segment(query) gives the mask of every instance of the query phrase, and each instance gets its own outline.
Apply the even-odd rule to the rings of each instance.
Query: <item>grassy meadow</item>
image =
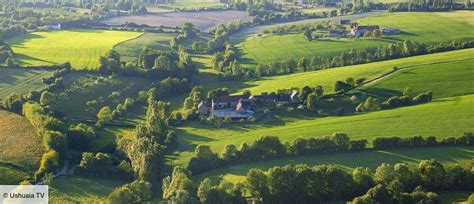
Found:
[[[35,32],[8,39],[7,43],[12,46],[13,50],[16,54],[15,61],[21,65],[30,65],[34,66],[58,64],[66,62],[70,62],[75,70],[91,70],[96,69],[99,65],[99,58],[112,49],[114,45],[124,41],[138,37],[142,33],[136,32],[108,31],[109,30],[62,30],[64,31],[44,32]]]
[[[6,69],[0,69],[0,100],[1,102],[4,98],[12,93],[22,94],[26,94],[33,90],[39,90],[47,86],[47,85],[42,82],[42,77],[49,77],[52,72],[44,70],[24,69],[8,68]]]
[[[264,92],[271,92],[283,88],[311,86],[321,85],[327,93],[333,92],[334,83],[338,80],[343,80],[349,77],[353,77],[354,79],[363,78],[370,80],[383,75],[391,71],[395,66],[401,69],[391,77],[381,80],[381,84],[375,87],[399,90],[402,90],[407,87],[405,79],[415,91],[431,90],[435,91],[435,96],[447,96],[440,92],[440,88],[445,91],[459,91],[463,94],[472,93],[464,89],[471,89],[472,81],[472,66],[468,66],[473,62],[474,49],[461,50],[406,58],[349,66],[309,72],[277,76],[264,77],[258,80],[246,82],[244,84],[230,83],[224,85],[229,85],[228,88],[237,93],[244,89],[248,89],[254,94],[258,94]],[[446,85],[439,88],[440,84]],[[414,71],[417,75],[411,75]],[[207,86],[216,86],[211,84]],[[436,72],[431,71],[436,70]]]
[[[122,42],[114,46],[114,50],[118,52],[121,56],[121,61],[131,61],[136,62],[140,52],[144,47],[148,47],[152,49],[168,51],[172,50],[170,46],[170,41],[176,34],[162,33],[145,33],[138,37]]]
[[[435,159],[441,162],[445,165],[456,165],[467,166],[473,162],[474,156],[474,148],[467,146],[465,147],[436,147],[408,149],[382,150],[374,150],[358,152],[328,154],[312,155],[289,157],[264,161],[247,163],[245,164],[228,166],[223,168],[217,169],[194,176],[194,180],[201,180],[207,177],[215,181],[220,180],[224,180],[236,183],[243,182],[248,171],[253,168],[258,168],[264,170],[277,166],[284,166],[290,163],[294,165],[303,163],[311,166],[325,164],[334,164],[346,170],[350,171],[357,167],[368,167],[374,172],[376,167],[383,163],[393,164],[402,162],[412,165],[416,165],[422,160],[431,159]]]
[[[399,28],[405,33],[398,35],[394,35],[377,38],[359,38],[355,39],[337,38],[315,40],[308,42],[303,36],[303,34],[293,34],[262,36],[254,36],[240,37],[241,43],[237,44],[242,56],[243,63],[247,66],[256,64],[259,62],[267,63],[291,58],[298,59],[302,57],[310,58],[314,56],[328,56],[352,49],[360,49],[375,48],[378,46],[402,41],[408,39],[418,42],[429,43],[434,43],[445,42],[455,40],[474,39],[474,12],[470,11],[463,11],[459,12],[440,13],[432,12],[417,12],[385,13],[366,17],[357,21],[362,25],[378,25],[382,27],[394,27]]]
[[[0,110],[0,184],[17,184],[34,173],[38,167],[42,154],[44,150],[41,139],[37,136],[33,127],[26,118],[16,114]]]

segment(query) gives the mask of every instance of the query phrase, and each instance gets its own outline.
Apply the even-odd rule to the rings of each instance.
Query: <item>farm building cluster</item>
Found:
[[[224,96],[213,98],[210,103],[202,102],[198,105],[198,113],[203,115],[212,116],[219,118],[224,118],[229,117],[233,119],[244,119],[255,116],[255,108],[260,107],[273,107],[278,105],[295,104],[300,102],[297,91],[293,91],[290,93],[270,94],[254,95],[247,96],[243,95]]]
[[[360,25],[357,23],[349,21],[351,20],[342,19],[344,20],[340,20],[340,27],[344,27],[348,25],[350,26],[350,31],[346,31],[344,28],[344,31],[336,30],[331,30],[326,37],[334,37],[338,38],[351,37],[362,37],[367,32],[372,32],[376,30],[378,30],[384,35],[393,35],[402,33],[401,29],[389,27],[385,27],[381,29],[378,25]]]

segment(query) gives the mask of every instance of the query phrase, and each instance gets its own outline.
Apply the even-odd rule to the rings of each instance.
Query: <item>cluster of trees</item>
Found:
[[[306,165],[300,165],[280,167],[274,167],[265,172],[258,169],[252,169],[247,173],[246,185],[252,197],[267,203],[318,203],[324,201],[344,201],[354,199],[353,203],[409,203],[437,201],[436,193],[425,191],[452,190],[472,190],[474,175],[469,169],[456,166],[447,168],[435,160],[423,160],[416,167],[401,163],[393,165],[385,164],[380,165],[373,174],[368,168],[357,167],[351,173],[332,165],[325,165],[310,167]]]
[[[288,26],[286,25],[282,26],[278,26],[275,28],[265,29],[264,28],[263,33],[268,34],[273,34],[282,35],[292,33],[304,33],[306,38],[309,38],[309,34],[312,32],[319,30],[332,31],[341,31],[345,30],[343,29],[337,24],[333,22],[329,21],[325,21],[325,22],[310,24],[295,24]],[[311,32],[307,35],[306,32]]]
[[[359,50],[351,49],[351,50],[332,57],[313,56],[310,61],[306,58],[302,58],[298,61],[307,62],[305,66],[298,67],[296,61],[291,58],[281,62],[272,62],[268,64],[259,63],[255,69],[255,77],[292,73],[298,71],[300,72],[317,70],[352,65],[361,64],[399,58],[447,51],[470,48],[474,47],[474,41],[462,41],[464,42],[455,41],[448,43],[444,43],[429,45],[419,43],[415,43],[406,39],[404,42],[398,43],[394,43],[384,46],[379,47],[374,50]]]
[[[228,144],[220,154],[215,153],[206,145],[198,145],[195,150],[195,156],[190,159],[188,166],[188,170],[194,174],[198,174],[216,168],[235,163],[263,160],[280,157],[310,154],[322,154],[347,151],[358,151],[368,149],[368,141],[363,139],[361,140],[351,140],[348,135],[344,133],[336,132],[331,135],[327,135],[322,137],[304,138],[298,138],[289,143],[282,143],[277,136],[265,136],[255,140],[252,144],[242,143],[239,148],[232,144]],[[452,137],[439,141],[433,136],[427,137],[417,136],[402,138],[394,137],[382,138],[384,137],[375,138],[372,143],[373,148],[380,149],[412,147],[425,147],[441,145],[474,145],[474,133],[468,132],[458,137]]]
[[[415,105],[430,102],[432,98],[433,93],[430,91],[417,95],[413,97],[411,93],[410,88],[406,88],[403,96],[394,96],[389,98],[388,100],[381,103],[379,99],[374,97],[370,96],[356,107],[356,112],[373,111],[383,109],[387,109],[400,107],[404,106]]]
[[[0,33],[0,64],[4,63],[10,68],[14,67],[14,65],[12,59],[14,55],[14,53],[10,46],[4,42]]]
[[[200,186],[195,185],[191,179],[191,175],[189,171],[182,167],[175,167],[171,176],[166,177],[163,181],[163,198],[172,202],[173,203],[228,203],[243,204],[247,203],[243,193],[245,187],[241,184],[235,184],[227,182],[222,182],[217,185],[213,185],[209,179],[204,180],[198,185]]]
[[[384,163],[377,167],[374,172],[368,168],[358,167],[349,172],[335,165],[321,165],[311,167],[305,164],[291,165],[280,167],[273,167],[266,171],[258,169],[251,169],[247,174],[245,182],[241,184],[233,184],[223,181],[213,185],[209,179],[205,179],[197,185],[191,179],[190,172],[181,167],[175,167],[172,176],[166,177],[163,181],[163,198],[174,203],[195,203],[199,201],[203,203],[248,203],[243,194],[246,192],[250,193],[250,200],[265,203],[316,203],[346,201],[350,200],[354,203],[430,203],[439,201],[438,195],[432,191],[451,190],[462,190],[469,191],[473,190],[474,175],[470,168],[465,168],[458,166],[445,166],[435,160],[423,160],[417,165],[410,165],[403,163],[392,165]]]
[[[36,131],[37,135],[42,138],[43,144],[46,150],[41,159],[39,168],[35,174],[35,180],[37,181],[41,179],[46,173],[51,172],[57,168],[61,162],[67,155],[68,141],[66,135],[62,133],[66,131],[65,124],[61,121],[47,114],[41,105],[35,102],[28,102],[23,105],[23,114],[30,122],[33,126]]]
[[[375,138],[372,143],[372,147],[379,149],[395,148],[410,147],[423,147],[441,145],[470,145],[470,146],[474,145],[474,133],[470,132],[464,132],[461,136],[457,137],[450,137],[443,139],[439,141],[433,136],[426,137],[418,136],[409,137],[405,138],[395,137],[379,138]]]
[[[94,177],[101,177],[127,179],[132,179],[133,171],[130,163],[124,160],[117,164],[116,165],[117,161],[110,155],[105,153],[98,152],[100,153],[83,152],[81,160],[79,164],[73,168],[74,175],[80,175]]]

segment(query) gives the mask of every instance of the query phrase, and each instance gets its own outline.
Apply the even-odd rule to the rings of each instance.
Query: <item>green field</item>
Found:
[[[418,42],[429,43],[437,43],[455,40],[474,39],[474,12],[471,11],[467,12],[461,12],[439,13],[431,12],[427,13],[421,12],[413,13],[409,12],[395,13],[388,13],[370,16],[357,21],[364,25],[375,25],[400,28],[405,34],[389,36],[378,38],[368,38],[349,39],[345,38],[337,39],[328,39],[314,40],[309,42],[300,34],[273,35],[267,36],[249,36],[244,39],[237,46],[242,54],[242,59],[247,65],[254,65],[259,62],[267,63],[291,58],[298,59],[302,57],[310,58],[314,56],[328,56],[352,49],[358,49],[375,48],[378,46],[390,43],[399,42],[408,39]]]
[[[109,106],[113,110],[119,103],[123,103],[127,97],[134,99],[137,99],[139,91],[146,89],[151,85],[151,81],[143,78],[122,76],[112,76],[104,78],[92,74],[74,73],[70,73],[65,76],[63,80],[64,86],[54,92],[59,95],[55,103],[56,110],[74,118],[95,118],[98,111],[104,106]],[[88,106],[86,102],[95,100],[97,103]],[[139,116],[142,113],[140,107],[137,111]]]
[[[401,162],[416,165],[422,160],[431,159],[436,159],[446,165],[456,165],[467,166],[473,162],[474,156],[474,147],[467,147],[438,147],[426,148],[408,149],[386,150],[375,150],[359,152],[343,153],[315,155],[311,155],[294,157],[289,157],[271,160],[247,163],[245,164],[229,166],[200,174],[194,177],[195,180],[201,180],[207,177],[216,181],[221,179],[235,183],[244,181],[247,173],[250,169],[255,168],[266,170],[275,166],[284,166],[288,164],[299,164],[303,163],[311,166],[325,164],[334,164],[346,170],[352,170],[357,167],[368,167],[374,170],[382,163],[396,164]]]
[[[121,56],[121,61],[137,61],[138,56],[141,50],[145,47],[147,47],[158,50],[171,50],[170,45],[170,40],[175,36],[174,34],[158,33],[143,33],[140,37],[125,41],[118,44],[114,46],[114,50],[118,52]]]
[[[158,6],[165,8],[182,9],[192,9],[211,8],[215,8],[224,7],[225,4],[218,2],[220,1],[212,0],[176,0],[169,3],[158,4]]]
[[[137,37],[142,33],[136,32],[128,32],[99,30],[62,30],[64,31],[44,32],[36,32],[12,38],[7,41],[12,47],[16,55],[15,61],[22,65],[45,65],[60,64],[66,62],[70,62],[74,69],[81,70],[83,69],[92,70],[97,68],[99,64],[99,58],[114,47],[113,46],[123,41]]]
[[[5,69],[0,69],[0,100],[1,102],[4,98],[12,93],[25,94],[33,90],[39,90],[47,86],[47,85],[42,82],[42,77],[48,77],[51,75],[51,71],[28,69],[20,69],[9,68]]]
[[[49,190],[49,202],[52,203],[100,203],[105,200],[108,195],[117,187],[127,182],[125,181],[113,179],[93,178],[87,178],[71,176],[67,177],[60,177],[54,180]]]
[[[379,62],[316,71],[286,75],[266,77],[255,81],[246,82],[242,85],[229,83],[222,86],[229,85],[230,91],[239,92],[243,89],[248,89],[254,94],[258,94],[262,92],[270,92],[285,88],[322,85],[326,92],[332,92],[334,84],[337,80],[343,80],[350,76],[356,79],[360,78],[373,79],[391,71],[395,66],[402,69],[393,76],[384,80],[381,86],[385,86],[385,80],[388,80],[386,87],[380,87],[394,89],[400,91],[404,89],[407,85],[402,80],[408,80],[413,89],[418,91],[427,90],[435,91],[436,94],[441,94],[438,89],[440,84],[445,85],[441,89],[447,91],[454,91],[450,89],[456,89],[464,94],[471,93],[465,89],[472,89],[472,70],[472,57],[474,54],[474,49],[462,50],[433,54]],[[446,63],[446,61],[462,60],[457,62]],[[417,75],[411,75],[412,72],[421,72]],[[426,74],[434,69],[438,71]],[[402,74],[401,80],[397,77]],[[422,83],[426,80],[431,83]],[[394,83],[398,83],[398,86],[392,85]],[[439,75],[438,70],[443,73]],[[448,94],[442,96],[451,96]],[[456,72],[452,72],[455,68]],[[466,61],[465,59],[471,59]]]
[[[26,118],[16,114],[0,110],[0,184],[17,184],[28,177],[31,176],[38,167],[44,149],[40,138],[37,136],[33,127]]]

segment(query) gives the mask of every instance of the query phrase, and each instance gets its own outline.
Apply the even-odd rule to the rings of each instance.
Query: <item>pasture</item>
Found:
[[[393,164],[402,162],[412,165],[416,165],[422,160],[435,159],[441,162],[445,165],[452,165],[469,166],[474,158],[474,147],[465,146],[467,147],[434,147],[426,148],[386,150],[372,150],[359,152],[343,153],[327,154],[311,155],[288,157],[264,161],[254,162],[237,165],[228,166],[223,168],[213,170],[194,176],[194,180],[202,180],[207,177],[215,181],[224,180],[235,183],[239,183],[243,182],[248,171],[253,168],[258,168],[264,170],[277,166],[284,166],[290,164],[306,164],[310,166],[325,164],[334,164],[346,170],[350,171],[357,167],[368,167],[374,172],[376,167],[383,163]]]
[[[54,180],[49,190],[49,202],[52,203],[99,203],[106,200],[107,196],[117,187],[126,183],[128,181],[116,180],[118,179],[88,178],[73,176],[69,176],[67,177],[60,177]]]
[[[0,110],[0,184],[17,184],[32,174],[38,168],[41,157],[44,150],[41,139],[37,136],[33,127],[26,118],[16,114]]]
[[[86,118],[95,119],[98,111],[104,106],[108,106],[113,110],[119,103],[123,103],[126,98],[137,99],[139,91],[146,89],[151,85],[151,81],[141,78],[136,77],[118,76],[104,78],[92,74],[70,73],[65,76],[63,80],[64,86],[54,92],[59,96],[55,102],[54,106],[56,110],[72,118]],[[136,113],[132,111],[126,117],[136,119],[142,114],[141,109],[137,107]]]
[[[130,40],[124,41],[114,46],[114,50],[118,52],[121,56],[121,61],[137,61],[140,52],[143,48],[147,47],[158,50],[169,51],[171,50],[170,44],[170,40],[175,36],[175,34],[165,33],[144,33],[138,37]]]
[[[225,24],[239,20],[243,22],[252,20],[250,15],[249,17],[245,11],[227,10],[218,10],[214,11],[207,11],[185,12],[161,13],[148,14],[127,16],[123,16],[112,18],[105,19],[100,22],[111,25],[119,25],[123,24],[127,22],[133,22],[137,24],[146,24],[150,26],[182,27],[186,22],[194,24],[196,28],[202,31],[208,30],[219,24]]]
[[[474,18],[474,12],[469,12],[431,13],[418,12],[414,13],[405,12],[399,13],[385,13],[374,15],[358,20],[363,25],[378,25],[382,27],[394,27],[399,28],[406,33],[398,35],[387,36],[378,38],[360,38],[354,39],[338,38],[314,40],[309,42],[303,37],[303,34],[293,34],[262,36],[248,36],[239,38],[240,42],[237,46],[242,54],[241,58],[244,64],[248,66],[254,65],[260,62],[267,63],[291,58],[296,59],[303,57],[310,58],[314,56],[331,56],[338,53],[352,49],[364,49],[373,48],[390,43],[394,43],[409,39],[416,42],[428,43],[434,43],[447,42],[455,40],[461,40],[474,39],[474,26],[472,22]]]
[[[334,84],[338,80],[343,80],[349,77],[353,77],[354,79],[363,78],[370,80],[392,71],[393,67],[397,67],[401,70],[392,76],[402,75],[408,77],[410,77],[413,70],[423,70],[418,76],[423,78],[410,78],[411,87],[417,91],[430,90],[436,90],[435,97],[442,96],[441,90],[450,89],[455,91],[460,90],[463,95],[471,92],[462,90],[470,89],[469,85],[473,83],[469,76],[472,76],[472,58],[474,54],[474,49],[460,50],[405,58],[350,66],[300,73],[276,76],[263,77],[254,81],[240,82],[231,81],[221,82],[214,82],[217,80],[212,73],[205,72],[201,72],[198,80],[205,88],[228,87],[232,93],[240,93],[245,89],[249,90],[254,94],[259,94],[263,92],[271,92],[279,89],[295,87],[301,88],[305,86],[323,86],[326,93],[332,93]],[[391,86],[390,89],[401,91],[408,85],[402,81],[398,80],[391,83],[398,83],[398,86]],[[437,79],[436,85],[444,84],[443,88],[430,86],[425,83],[429,88],[422,87],[424,79],[431,83]],[[379,82],[392,81],[398,77],[387,77]],[[440,71],[421,76],[421,75],[434,69]],[[452,77],[460,77],[459,81],[455,81]],[[443,77],[443,75],[449,75],[450,77]],[[456,72],[452,72],[455,68]]]
[[[24,69],[8,68],[6,69],[0,69],[0,100],[1,102],[4,98],[12,93],[22,94],[26,94],[33,90],[40,90],[48,86],[42,82],[42,77],[48,77],[51,75],[51,71],[34,69]]]
[[[345,132],[353,139],[364,139],[371,140],[376,137],[387,137],[391,136],[406,137],[417,135],[434,136],[441,138],[459,135],[465,132],[474,131],[474,122],[472,118],[472,107],[474,103],[474,95],[469,95],[437,100],[426,104],[379,111],[341,117],[307,117],[295,114],[291,118],[287,115],[275,116],[272,120],[251,126],[244,126],[237,124],[232,124],[222,128],[215,128],[211,126],[194,123],[187,126],[178,128],[176,132],[179,136],[181,146],[180,153],[176,155],[176,164],[185,165],[194,154],[194,148],[199,144],[209,145],[214,151],[221,152],[226,144],[240,145],[243,141],[249,143],[262,136],[270,135],[277,136],[283,141],[291,141],[299,137],[317,137],[331,134],[335,132]]]
[[[105,54],[120,42],[138,37],[141,33],[137,32],[108,31],[106,30],[61,30],[63,31],[43,32],[35,32],[8,39],[7,42],[12,46],[13,50],[16,54],[15,61],[21,65],[29,66],[37,66],[59,64],[70,62],[75,70],[93,70],[98,68],[99,64],[99,58]]]

